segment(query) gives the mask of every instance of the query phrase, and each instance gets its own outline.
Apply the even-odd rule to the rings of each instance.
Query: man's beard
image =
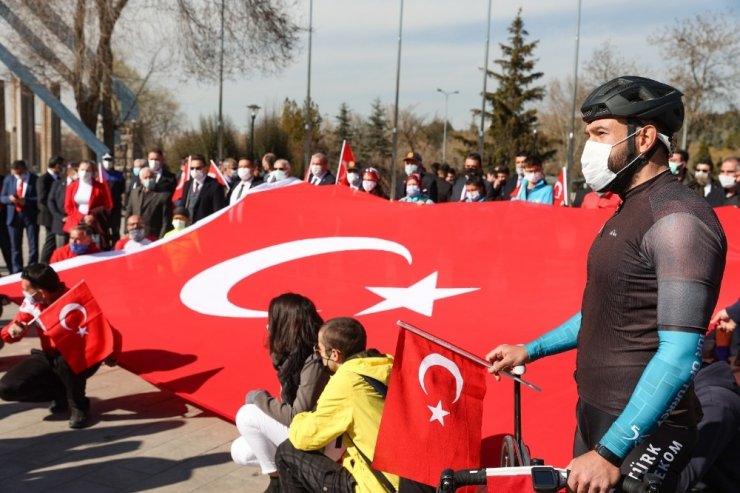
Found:
[[[607,164],[608,168],[618,176],[602,191],[609,191],[618,194],[624,193],[629,187],[635,172],[645,163],[636,162],[632,162],[637,156],[630,158],[629,153],[629,146],[627,140],[614,147],[609,157]],[[630,164],[630,169],[623,169]]]

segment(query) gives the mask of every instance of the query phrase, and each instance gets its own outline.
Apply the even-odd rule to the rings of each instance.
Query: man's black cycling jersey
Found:
[[[707,202],[666,171],[625,193],[622,205],[598,234],[589,252],[586,284],[582,305],[582,320],[578,338],[576,377],[580,399],[612,416],[621,414],[647,364],[658,349],[658,330],[705,331],[716,303],[724,269],[727,246],[723,230],[714,212]],[[691,387],[675,409],[669,421],[687,424],[694,419],[695,396]]]

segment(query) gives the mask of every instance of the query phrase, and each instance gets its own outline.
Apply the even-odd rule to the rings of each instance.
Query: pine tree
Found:
[[[346,103],[342,103],[339,108],[339,114],[335,117],[337,122],[337,126],[334,133],[336,140],[340,145],[343,140],[351,141],[353,136],[352,134],[351,121],[351,112],[349,107]]]
[[[510,36],[508,45],[500,43],[504,57],[493,61],[501,67],[501,73],[489,71],[489,76],[494,78],[498,83],[496,91],[492,93],[487,92],[485,96],[492,108],[491,112],[486,114],[486,120],[491,123],[487,132],[493,147],[486,152],[496,164],[507,164],[511,166],[516,154],[523,151],[533,152],[533,133],[538,121],[536,108],[528,107],[530,103],[542,100],[545,94],[544,86],[533,86],[534,82],[543,77],[543,73],[534,71],[537,59],[532,56],[539,41],[526,42],[526,38],[529,34],[524,28],[520,10],[508,29]],[[537,154],[545,158],[553,152],[543,148],[543,144],[548,141],[546,136],[538,135],[537,142]]]
[[[383,160],[390,154],[390,144],[388,136],[388,123],[386,117],[386,112],[379,98],[373,101],[371,108],[372,112],[368,119],[367,136],[367,141],[371,158],[379,164]]]

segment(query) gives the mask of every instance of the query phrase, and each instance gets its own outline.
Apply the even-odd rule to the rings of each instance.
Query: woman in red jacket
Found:
[[[78,179],[67,186],[65,198],[65,211],[67,215],[64,225],[64,231],[69,233],[74,226],[83,223],[92,228],[94,238],[97,234],[97,243],[100,248],[106,250],[110,249],[110,213],[113,206],[111,196],[106,184],[96,180],[97,166],[91,161],[81,161],[78,170]]]

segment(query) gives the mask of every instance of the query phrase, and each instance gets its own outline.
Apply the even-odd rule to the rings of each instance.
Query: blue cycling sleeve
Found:
[[[701,366],[701,357],[704,335],[694,332],[670,331],[658,330],[659,345],[656,353],[645,368],[624,410],[600,441],[602,445],[621,458],[625,458],[630,451],[665,420],[681,399]]]
[[[525,345],[530,361],[544,357],[576,348],[578,335],[581,323],[581,312],[579,312],[556,328],[546,333],[535,340]]]

